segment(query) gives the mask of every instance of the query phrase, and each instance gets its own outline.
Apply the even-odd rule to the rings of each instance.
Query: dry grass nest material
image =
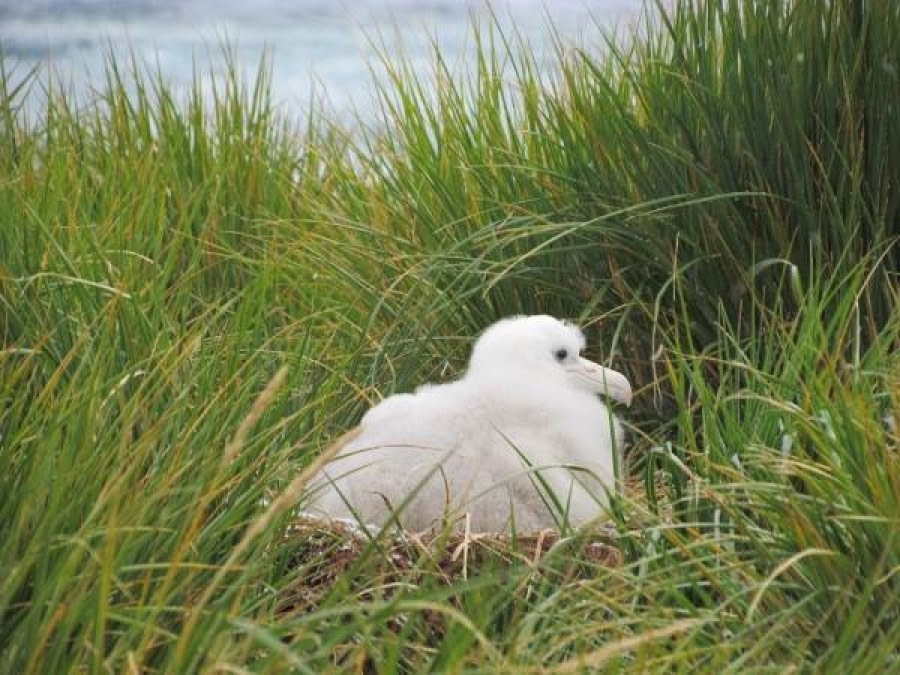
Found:
[[[618,568],[624,564],[623,552],[615,545],[615,532],[610,528],[602,528],[564,538],[554,529],[516,536],[495,534],[450,533],[446,534],[417,534],[401,531],[393,535],[372,536],[347,523],[299,516],[289,527],[285,535],[285,543],[292,552],[289,564],[298,570],[297,579],[283,598],[280,610],[291,613],[314,609],[339,582],[364,586],[372,592],[377,588],[386,589],[435,581],[449,586],[483,572],[502,573],[518,566],[526,566],[535,574],[555,575],[573,579],[595,577],[599,568]]]

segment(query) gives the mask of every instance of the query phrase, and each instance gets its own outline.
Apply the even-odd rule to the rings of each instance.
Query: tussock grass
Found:
[[[900,668],[900,479],[897,245],[900,10],[894,3],[687,1],[654,10],[635,37],[594,50],[561,49],[550,79],[514,37],[483,29],[473,68],[457,74],[436,55],[435,87],[412,77],[404,62],[389,61],[377,121],[348,132],[314,110],[301,129],[274,112],[265,63],[249,82],[234,71],[206,98],[198,85],[180,100],[156,74],[112,60],[96,101],[77,109],[66,92],[53,88],[36,118],[21,103],[34,78],[14,91],[6,59],[0,79],[0,570],[0,666],[4,671],[377,670],[783,670],[887,672]],[[576,318],[588,326],[591,347],[631,376],[637,392],[631,432],[631,478],[645,487],[614,502],[609,519],[622,565],[591,564],[563,547],[539,570],[525,561],[483,567],[447,582],[424,556],[385,577],[379,541],[370,544],[311,606],[285,613],[285,597],[309,580],[308,538],[290,536],[297,476],[375,400],[418,382],[458,372],[474,334],[499,316],[535,311]]]

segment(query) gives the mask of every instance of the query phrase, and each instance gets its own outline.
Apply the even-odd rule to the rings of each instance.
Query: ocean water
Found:
[[[340,116],[355,109],[364,112],[373,105],[372,69],[379,73],[379,53],[389,59],[402,52],[418,73],[427,74],[432,58],[432,42],[439,44],[443,57],[463,70],[472,53],[472,22],[485,24],[492,13],[506,30],[513,25],[539,59],[551,57],[553,49],[549,26],[566,42],[599,46],[599,26],[610,28],[625,24],[639,16],[643,0],[507,0],[490,4],[471,0],[0,0],[0,45],[8,68],[14,66],[13,80],[37,65],[45,78],[51,73],[81,97],[102,84],[104,60],[109,52],[123,58],[132,54],[141,62],[158,71],[177,89],[191,84],[195,70],[204,75],[224,69],[223,44],[229,43],[240,69],[254,73],[265,51],[271,58],[273,94],[279,105],[300,116],[307,110],[314,93]]]

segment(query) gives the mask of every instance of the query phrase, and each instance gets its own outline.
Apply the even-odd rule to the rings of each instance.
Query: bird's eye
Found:
[[[554,356],[557,361],[561,362],[565,361],[568,356],[568,351],[563,348],[555,351]]]

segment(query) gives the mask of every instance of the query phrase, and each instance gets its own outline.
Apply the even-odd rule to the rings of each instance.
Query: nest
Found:
[[[298,577],[281,598],[280,612],[293,613],[314,610],[338,584],[343,583],[348,590],[358,590],[364,586],[367,596],[379,592],[388,596],[401,586],[410,587],[435,582],[449,586],[485,572],[498,573],[524,568],[528,574],[562,576],[569,579],[597,576],[598,568],[618,568],[624,563],[623,553],[615,544],[615,534],[611,529],[595,530],[565,538],[553,529],[515,536],[496,534],[449,533],[439,534],[417,534],[401,531],[391,536],[370,534],[349,523],[299,516],[286,531],[285,543],[291,552],[289,565],[298,570]]]

